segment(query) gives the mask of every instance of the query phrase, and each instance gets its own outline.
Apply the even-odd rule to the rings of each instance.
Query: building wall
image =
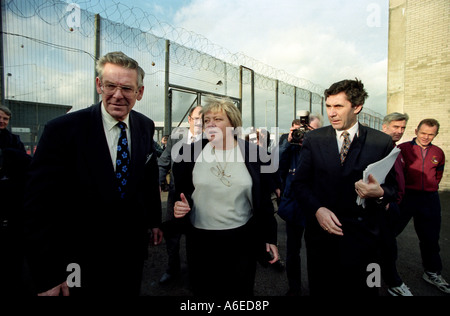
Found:
[[[387,113],[396,112],[407,113],[410,117],[405,135],[399,143],[410,140],[415,136],[414,131],[421,120],[427,118],[435,118],[441,123],[440,132],[433,143],[443,149],[446,155],[446,169],[440,186],[441,190],[450,190],[450,166],[447,161],[450,156],[450,28],[450,0],[390,0],[389,43],[388,72],[388,90]]]

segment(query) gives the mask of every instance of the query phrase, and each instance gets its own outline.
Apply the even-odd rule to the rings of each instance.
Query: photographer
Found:
[[[291,193],[289,186],[286,188],[291,179],[295,174],[295,168],[297,166],[303,139],[308,131],[322,127],[322,119],[320,115],[309,115],[309,111],[303,111],[299,119],[294,119],[289,134],[285,134],[280,137],[280,161],[279,170],[282,182],[282,186],[283,198],[291,201],[295,200]],[[301,242],[304,230],[304,224],[301,216],[297,216],[294,220],[286,220],[286,232],[287,236],[286,247],[286,270],[288,281],[289,289],[285,296],[301,296],[301,260],[300,256]]]

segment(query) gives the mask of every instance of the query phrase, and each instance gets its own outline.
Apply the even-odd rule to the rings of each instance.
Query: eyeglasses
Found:
[[[118,88],[119,89],[120,89],[123,96],[128,97],[134,97],[134,96],[138,91],[132,88],[132,87],[116,85],[117,84],[106,83],[108,84],[102,84],[101,87],[102,92],[108,96],[114,95]]]
[[[190,118],[195,121],[201,121],[202,119],[201,115],[200,117],[194,117],[189,115]]]

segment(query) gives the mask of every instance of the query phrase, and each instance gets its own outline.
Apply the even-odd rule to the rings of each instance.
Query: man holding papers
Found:
[[[378,287],[372,283],[374,275],[370,276],[373,267],[379,262],[379,249],[380,227],[386,204],[396,199],[396,185],[394,168],[389,171],[382,185],[370,174],[367,182],[363,181],[363,172],[369,165],[385,158],[393,149],[392,138],[381,132],[359,124],[357,117],[362,110],[365,100],[368,96],[361,81],[356,79],[337,82],[325,91],[327,114],[331,125],[311,132],[305,138],[295,178],[292,185],[299,203],[308,215],[305,234],[307,250],[310,295],[337,296],[345,296],[378,295]],[[365,201],[365,207],[356,203],[358,196]]]

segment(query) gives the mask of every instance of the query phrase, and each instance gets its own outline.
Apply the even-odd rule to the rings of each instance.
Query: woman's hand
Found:
[[[177,218],[181,218],[185,216],[191,209],[187,200],[184,194],[182,192],[180,195],[181,201],[179,201],[175,202],[174,209],[174,217]]]

